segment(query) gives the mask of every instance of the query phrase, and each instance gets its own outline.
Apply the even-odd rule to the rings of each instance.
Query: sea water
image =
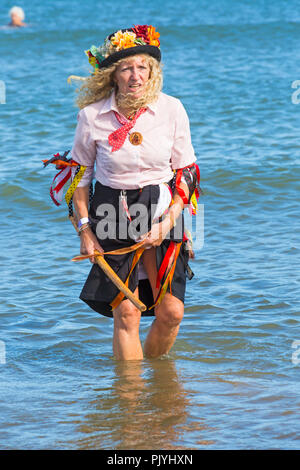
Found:
[[[85,0],[40,2],[23,0],[28,27],[17,29],[2,27],[0,31],[0,65],[1,235],[0,422],[0,449],[299,449],[300,314],[299,309],[299,103],[300,14],[299,2],[234,0],[123,1]],[[187,285],[185,314],[176,343],[169,354],[159,359],[125,363],[115,361],[112,354],[112,321],[91,311],[78,297],[90,265],[88,261],[75,264],[69,260],[79,252],[79,240],[67,218],[67,205],[54,206],[48,193],[55,171],[53,166],[43,169],[42,160],[72,147],[78,109],[74,105],[76,86],[66,83],[70,75],[87,76],[91,70],[84,51],[94,44],[99,46],[110,32],[136,24],[153,24],[160,33],[164,78],[164,92],[180,98],[190,118],[192,139],[201,172],[201,187],[204,193],[199,202],[204,216],[203,244],[196,249],[196,259],[190,263],[195,276]],[[11,1],[3,0],[0,9],[0,24],[7,24]],[[143,319],[141,325],[141,339],[145,339],[152,319]]]

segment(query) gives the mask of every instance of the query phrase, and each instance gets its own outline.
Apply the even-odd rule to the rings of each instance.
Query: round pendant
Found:
[[[137,132],[134,132],[130,134],[129,139],[131,144],[134,145],[140,145],[142,143],[143,137],[141,133]]]

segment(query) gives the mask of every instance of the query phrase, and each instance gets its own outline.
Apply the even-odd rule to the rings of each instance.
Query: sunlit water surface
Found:
[[[6,104],[0,104],[1,180],[1,268],[0,393],[1,407],[0,449],[294,449],[299,448],[299,389],[300,367],[296,341],[300,341],[299,320],[299,107],[292,102],[292,82],[300,78],[299,61],[300,12],[296,1],[196,1],[134,2],[86,1],[73,1],[70,9],[60,0],[42,3],[34,0],[23,3],[30,27],[16,31],[0,29],[1,80],[6,84]],[[73,264],[69,260],[79,252],[78,238],[68,221],[66,207],[54,207],[48,191],[55,172],[53,168],[42,169],[42,160],[71,147],[76,123],[75,87],[67,84],[68,75],[88,75],[89,69],[84,51],[92,44],[100,44],[106,35],[121,27],[145,23],[155,25],[160,32],[165,76],[164,91],[181,99],[190,117],[192,137],[201,172],[204,214],[204,245],[191,265],[195,275],[187,287],[185,317],[175,346],[166,358],[124,364],[116,362],[111,354],[112,321],[90,310],[77,297],[90,266],[88,262]],[[2,1],[0,20],[5,25],[11,1]],[[144,341],[151,320],[145,318],[140,329]]]

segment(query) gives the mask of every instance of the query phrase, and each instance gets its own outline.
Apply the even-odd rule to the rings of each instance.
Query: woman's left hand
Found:
[[[166,237],[167,235],[170,231],[172,227],[171,223],[170,218],[167,217],[161,222],[153,225],[151,230],[148,234],[146,238],[144,239],[146,248],[160,246],[163,241]]]
[[[145,238],[145,248],[152,247],[160,246],[163,241],[166,237],[170,231],[176,224],[176,220],[182,212],[184,205],[180,196],[177,192],[176,189],[173,200],[174,201],[164,219],[159,223],[154,224],[149,234]],[[188,193],[187,184],[181,183],[186,192]]]

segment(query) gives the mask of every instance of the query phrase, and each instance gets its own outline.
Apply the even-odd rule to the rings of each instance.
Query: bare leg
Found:
[[[138,360],[143,359],[143,353],[139,335],[139,327],[141,315],[140,311],[132,304],[130,300],[126,299],[113,311],[114,321],[114,326],[113,349],[114,355],[117,360]],[[136,289],[136,296],[139,289]]]
[[[173,345],[176,339],[184,312],[184,303],[169,293],[166,293],[160,305],[155,308],[155,312],[156,318],[153,323],[146,339],[144,346],[144,352],[147,357],[155,358],[167,353]],[[157,290],[155,286],[157,273],[155,258],[155,248],[150,249],[145,251],[143,255],[143,261],[152,289],[154,297],[155,298],[157,294]]]
[[[170,351],[176,339],[179,329],[181,320],[183,316],[183,303],[178,299],[176,299],[176,306],[173,302],[174,297],[167,293],[164,298],[161,304],[156,311],[156,318],[152,324],[144,345],[144,352],[147,357],[151,357],[153,358],[158,357]]]

